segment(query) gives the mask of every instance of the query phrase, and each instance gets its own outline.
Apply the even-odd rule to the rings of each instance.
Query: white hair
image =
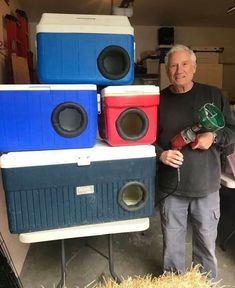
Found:
[[[184,45],[178,44],[177,44],[173,46],[167,53],[165,57],[165,64],[166,68],[168,68],[169,56],[175,52],[181,51],[185,51],[189,52],[191,60],[194,63],[196,63],[196,56],[194,52],[188,47]]]

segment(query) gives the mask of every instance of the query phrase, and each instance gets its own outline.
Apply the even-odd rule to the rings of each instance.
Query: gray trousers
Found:
[[[191,198],[171,195],[163,200],[161,204],[161,222],[163,237],[163,267],[164,271],[182,272],[185,271],[185,245],[187,230],[187,220],[191,220],[192,230],[192,265],[202,264],[201,272],[209,273],[208,277],[215,280],[217,276],[217,261],[215,253],[215,243],[217,235],[217,230],[220,214],[220,203],[219,190],[205,197]]]

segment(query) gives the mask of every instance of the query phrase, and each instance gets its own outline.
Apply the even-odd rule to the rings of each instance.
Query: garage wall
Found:
[[[234,79],[235,71],[235,28],[214,28],[192,27],[175,27],[175,43],[185,44],[189,46],[210,47],[224,47],[224,52],[220,56],[220,61],[223,65],[223,90],[225,90],[228,97],[235,100],[235,83]],[[142,54],[146,54],[146,51],[152,51],[156,50],[157,46],[157,39],[158,31],[159,27],[153,26],[135,26],[134,29],[135,33],[136,49],[136,56],[137,60],[140,59]]]
[[[10,234],[8,226],[6,209],[5,198],[5,194],[2,187],[2,181],[0,176],[0,231],[8,249],[18,274],[20,274],[23,265],[29,246],[28,244],[24,244],[20,242],[17,235]],[[1,43],[0,48],[0,83],[4,83],[4,70],[5,52],[3,43],[4,39],[4,33],[3,22],[2,20],[4,15],[14,13],[17,7],[20,9],[16,1],[13,0],[9,1],[9,7],[4,0],[0,0],[0,15],[1,19],[0,28],[0,39]]]
[[[199,46],[203,47],[207,46],[214,47],[223,47],[225,48],[221,58],[221,63],[235,62],[235,51],[234,47],[235,43],[235,28],[218,28],[196,27],[175,27],[175,43],[185,44],[191,46]],[[143,51],[148,50],[155,50],[157,47],[157,41],[158,31],[159,27],[155,26],[135,26],[134,29],[136,45],[136,58],[139,59]]]
[[[220,61],[223,65],[223,89],[230,100],[235,99],[235,83],[234,79],[235,71],[235,29],[229,28],[231,29],[225,28],[209,28],[205,29],[191,28],[190,27],[186,28],[179,27],[176,31],[176,41],[179,42],[186,43],[186,45],[199,46],[205,46],[205,43],[207,46],[224,47],[224,52],[220,56]]]

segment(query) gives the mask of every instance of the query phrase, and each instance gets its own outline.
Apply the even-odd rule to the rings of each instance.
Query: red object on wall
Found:
[[[22,57],[27,59],[28,66],[30,78],[30,83],[34,82],[33,58],[33,53],[29,49],[29,41],[28,20],[27,16],[24,11],[17,9],[16,12],[17,17],[9,14],[5,15],[5,23],[7,38],[7,43],[6,48],[7,46],[6,69],[6,73],[7,83],[14,83],[14,80],[12,66],[12,54],[15,54],[17,56]]]
[[[7,35],[7,47],[8,55],[10,55],[13,53],[17,53],[17,18],[14,16],[7,14],[5,16],[5,24]]]
[[[17,45],[18,43],[17,51],[17,55],[23,57],[28,57],[29,48],[28,25],[28,21],[26,13],[24,11],[17,9],[16,11],[18,24],[17,29]]]
[[[14,83],[12,65],[11,56],[13,53],[17,53],[17,18],[14,16],[7,14],[6,14],[4,18],[5,22],[4,21],[6,32],[6,41],[7,55],[5,59],[6,83]]]

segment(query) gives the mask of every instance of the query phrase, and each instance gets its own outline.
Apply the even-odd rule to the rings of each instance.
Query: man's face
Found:
[[[196,63],[193,62],[188,51],[177,51],[170,55],[169,59],[167,72],[169,79],[171,83],[172,84],[177,87],[186,87],[192,83],[193,78],[194,74],[196,71]]]

